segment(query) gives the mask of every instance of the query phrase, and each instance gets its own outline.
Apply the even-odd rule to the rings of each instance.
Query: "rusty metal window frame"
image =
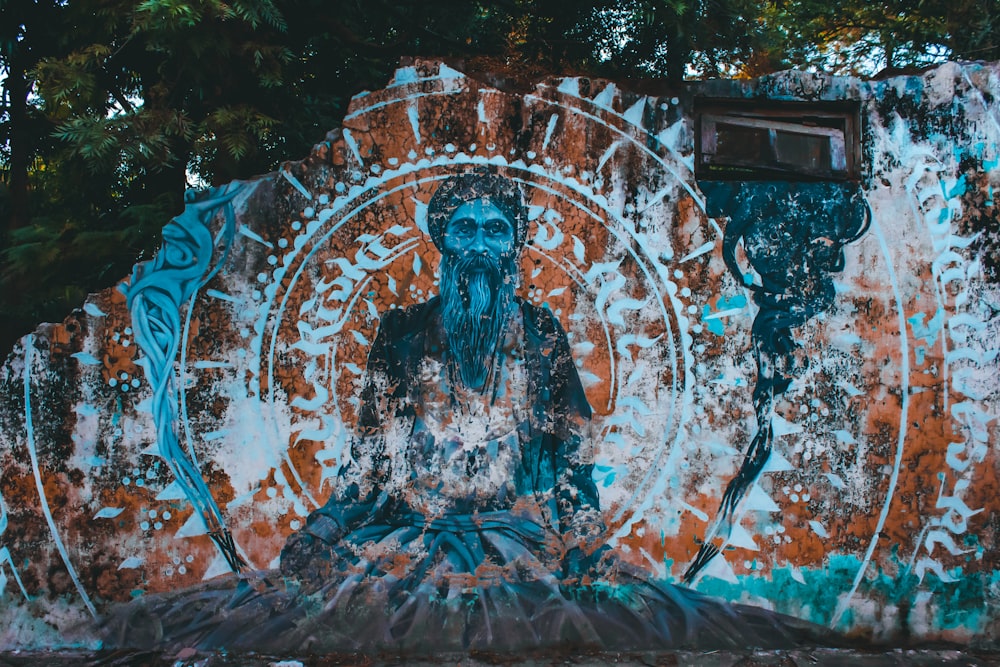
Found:
[[[698,179],[710,180],[850,181],[857,181],[860,176],[860,104],[849,102],[793,102],[722,99],[696,99],[695,104],[696,131],[695,136],[695,174]],[[780,142],[794,137],[821,138],[826,140],[828,161],[822,166],[812,167],[782,159]],[[723,126],[749,132],[759,131],[758,136],[766,138],[767,144],[756,158],[722,155],[718,152],[719,130]]]

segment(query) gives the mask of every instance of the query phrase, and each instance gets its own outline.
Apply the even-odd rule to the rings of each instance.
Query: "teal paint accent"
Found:
[[[954,186],[948,194],[947,198],[951,198],[963,196],[967,191],[967,178],[965,174],[962,174],[957,180]]]
[[[925,361],[926,348],[923,346],[917,346],[915,349],[915,360],[917,365],[923,365]]]
[[[703,306],[702,315],[702,319],[706,328],[712,333],[721,336],[724,334],[724,325],[720,319],[709,320],[705,319],[711,314],[712,310],[710,305],[707,304]]]
[[[723,297],[719,297],[714,308],[710,304],[703,305],[702,315],[703,325],[711,332],[720,336],[724,335],[726,326],[722,318],[718,318],[709,320],[705,319],[714,312],[720,312],[726,310],[744,308],[747,304],[747,298],[743,295],[735,295],[729,298]]]
[[[930,593],[932,631],[965,630],[972,634],[980,633],[989,621],[988,606],[990,591],[1000,587],[1000,571],[963,575],[960,567],[953,568],[947,573],[959,579],[954,582],[943,582],[930,572],[921,581],[909,569],[894,545],[887,560],[896,574],[890,574],[880,567],[875,577],[863,579],[857,598],[876,598],[881,608],[891,605],[901,609],[911,608],[920,592]],[[855,556],[831,555],[825,568],[800,568],[799,573],[804,584],[793,579],[791,567],[774,568],[769,578],[751,575],[738,575],[736,584],[713,578],[703,578],[696,587],[700,592],[729,600],[753,603],[753,599],[765,599],[772,603],[776,611],[823,625],[829,624],[841,595],[850,589],[852,581],[862,562]],[[835,629],[839,631],[849,631],[857,620],[849,608],[842,616]],[[978,544],[978,537],[966,537],[966,544]],[[901,616],[897,621],[901,630],[907,621]]]
[[[914,338],[925,340],[928,346],[933,347],[936,343],[937,338],[943,327],[945,316],[943,309],[938,308],[931,320],[925,326],[924,321],[927,314],[920,312],[906,319],[910,324]]]

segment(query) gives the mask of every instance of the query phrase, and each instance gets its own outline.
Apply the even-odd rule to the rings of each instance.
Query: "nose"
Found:
[[[476,232],[469,246],[469,252],[480,254],[484,254],[488,252],[488,247],[486,241],[486,234],[485,229],[481,226],[476,228]]]

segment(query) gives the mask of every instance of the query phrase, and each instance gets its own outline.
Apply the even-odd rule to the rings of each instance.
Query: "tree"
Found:
[[[1000,12],[994,0],[890,0],[877,6],[855,0],[439,0],[6,0],[0,3],[0,61],[2,90],[0,172],[0,350],[44,319],[59,319],[88,292],[110,284],[159,242],[158,228],[180,209],[184,187],[205,183],[217,184],[272,170],[281,160],[302,155],[340,121],[350,97],[363,90],[382,87],[402,56],[463,58],[468,69],[486,69],[527,81],[552,73],[625,78],[665,78],[676,87],[686,78],[755,76],[795,64],[843,73],[922,64],[950,54],[962,58],[999,57]]]

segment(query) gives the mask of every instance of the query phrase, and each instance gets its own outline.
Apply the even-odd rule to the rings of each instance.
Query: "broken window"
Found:
[[[697,105],[696,176],[702,179],[735,180],[853,180],[858,177],[859,125],[857,105],[831,104],[823,105],[799,103],[769,103],[765,105],[735,100],[700,101]]]

